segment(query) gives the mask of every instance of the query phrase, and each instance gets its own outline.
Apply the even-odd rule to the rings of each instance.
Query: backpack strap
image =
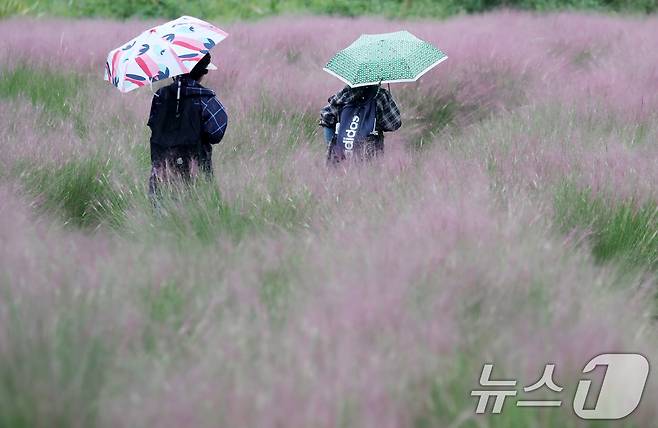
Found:
[[[181,84],[181,80],[179,77],[177,80],[177,91],[176,118],[179,118],[180,116],[180,104]]]

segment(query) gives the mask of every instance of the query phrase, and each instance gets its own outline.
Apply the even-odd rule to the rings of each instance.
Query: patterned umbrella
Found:
[[[405,31],[371,35],[362,35],[348,47],[339,52],[329,61],[324,70],[345,82],[352,87],[357,87],[381,83],[410,82],[415,81],[431,69],[448,58],[441,50]]]
[[[119,48],[115,49],[108,54],[105,70],[105,79],[124,93],[166,78],[188,73],[205,54],[217,44],[226,38],[228,34],[214,25],[193,17],[185,16],[148,30]]]

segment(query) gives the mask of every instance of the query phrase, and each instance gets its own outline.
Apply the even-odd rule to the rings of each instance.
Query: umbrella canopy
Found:
[[[329,61],[324,70],[345,82],[352,87],[358,87],[381,83],[412,82],[417,80],[428,71],[448,58],[446,54],[429,43],[418,38],[405,30],[391,33],[368,35],[362,35],[348,47],[339,52]]]
[[[122,92],[127,92],[154,82],[179,75],[189,73],[199,60],[217,44],[229,36],[226,32],[211,24],[193,17],[184,16],[177,19],[147,30],[124,45],[111,51],[108,55],[105,70],[105,80],[109,81]]]

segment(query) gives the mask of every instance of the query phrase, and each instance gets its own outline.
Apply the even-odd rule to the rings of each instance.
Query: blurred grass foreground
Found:
[[[262,11],[354,5],[398,16],[404,7],[426,17],[455,2],[200,2],[192,12],[227,17],[218,23],[232,35],[212,51],[219,70],[208,75],[207,86],[216,90],[230,114],[227,136],[214,151],[215,181],[166,189],[161,213],[154,213],[145,193],[150,166],[146,121],[152,93],[147,89],[123,95],[101,78],[106,54],[147,27],[144,21],[18,16],[0,22],[0,428],[79,427],[602,427],[655,427],[658,416],[658,377],[650,376],[640,407],[628,417],[612,424],[576,420],[570,403],[586,362],[602,352],[640,352],[656,365],[658,265],[658,16],[611,16],[579,12],[539,14],[508,10],[436,21],[373,17],[281,16],[246,22],[229,20],[229,5],[246,12],[258,4]],[[391,85],[403,113],[403,127],[387,139],[386,155],[374,162],[342,169],[326,169],[324,144],[317,128],[318,110],[342,84],[321,70],[329,57],[363,33],[380,33],[403,28],[441,47],[451,58],[414,84]],[[508,401],[500,415],[476,415],[473,396],[484,362],[495,362],[494,379],[518,379],[520,389],[537,381],[547,363],[555,363],[555,382],[564,388],[561,408],[521,408]],[[123,16],[180,14],[185,2],[10,2],[18,13]],[[539,395],[520,393],[523,399],[545,399]]]

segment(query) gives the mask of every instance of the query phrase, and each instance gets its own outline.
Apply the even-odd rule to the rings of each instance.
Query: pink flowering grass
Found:
[[[658,146],[656,17],[628,18],[580,14],[535,15],[501,12],[441,21],[392,21],[368,18],[283,17],[224,26],[232,35],[212,52],[219,69],[207,81],[227,107],[230,119],[227,137],[214,150],[215,181],[165,190],[160,215],[155,215],[145,194],[150,164],[146,123],[151,95],[147,88],[124,96],[101,79],[105,54],[155,22],[40,19],[0,21],[0,152],[0,426],[25,427],[68,426],[429,427],[590,426],[574,417],[570,403],[585,363],[601,352],[642,352],[654,365],[658,342],[655,331],[656,298]],[[316,126],[318,110],[341,84],[320,70],[331,54],[363,33],[392,31],[404,28],[439,45],[451,58],[417,83],[392,87],[403,112],[403,129],[387,138],[386,156],[372,163],[327,169],[324,162],[325,148]],[[501,415],[475,416],[474,389],[484,362],[494,362],[496,378],[518,378],[520,387],[535,383],[547,363],[556,363],[556,382],[564,388],[562,409],[524,410],[509,402]],[[619,426],[654,426],[658,383],[651,375],[641,407]]]

